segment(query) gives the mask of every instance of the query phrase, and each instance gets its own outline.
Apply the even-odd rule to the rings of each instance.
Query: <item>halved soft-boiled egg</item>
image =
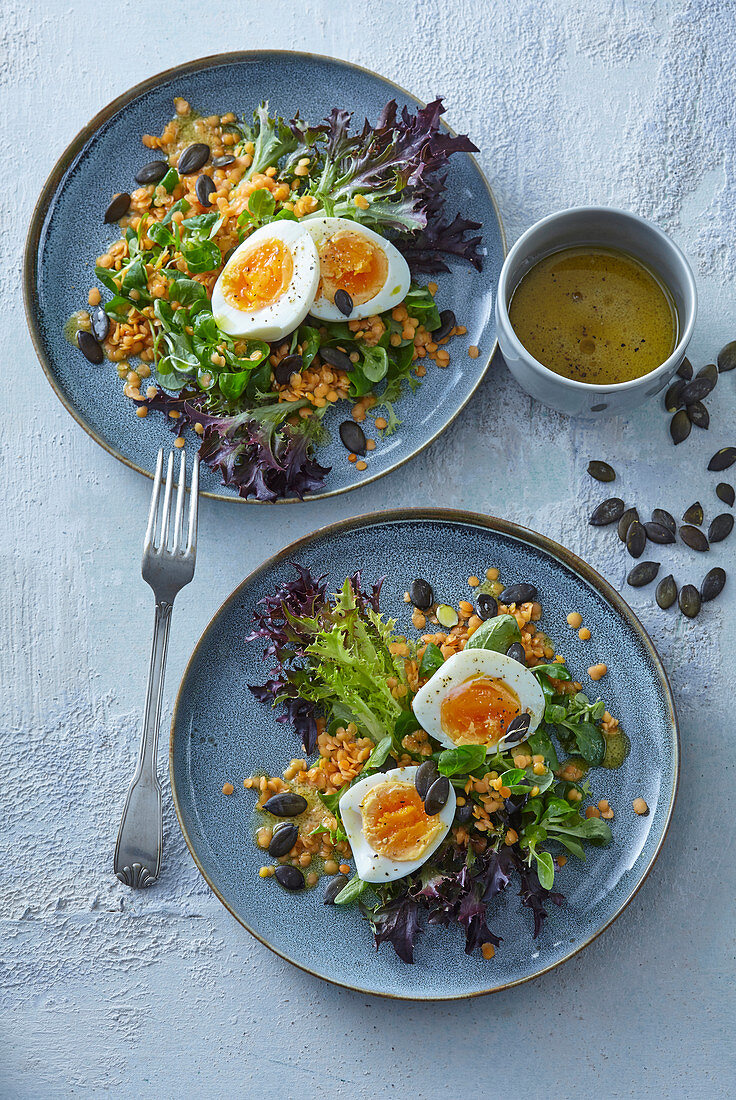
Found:
[[[360,878],[367,882],[388,882],[404,877],[421,867],[437,849],[449,831],[455,814],[456,798],[452,785],[446,805],[434,817],[426,814],[423,801],[415,786],[416,765],[371,775],[351,786],[341,798],[339,804],[340,812]]]
[[[342,321],[367,317],[397,306],[402,302],[409,289],[411,279],[407,262],[393,244],[368,227],[344,218],[330,217],[306,218],[300,223],[310,234],[316,246],[319,258],[320,278],[318,291],[309,312],[316,318],[325,321]],[[335,303],[335,296],[338,290],[343,290],[350,296],[352,307],[348,319]]]
[[[299,223],[284,220],[263,226],[246,239],[234,252],[216,281],[212,296],[212,310],[216,324],[224,332],[232,336],[251,337],[269,341],[279,339],[295,329],[304,319],[309,311],[319,283],[319,265],[316,247],[311,237]]]
[[[449,657],[418,692],[413,701],[413,711],[422,728],[433,737],[449,748],[470,744],[485,744],[493,752],[503,738],[503,747],[509,748],[523,740],[536,729],[544,715],[545,701],[541,686],[528,668],[504,654],[482,649],[466,649]],[[513,720],[526,712],[530,715],[529,727],[519,735],[504,739],[504,734]]]

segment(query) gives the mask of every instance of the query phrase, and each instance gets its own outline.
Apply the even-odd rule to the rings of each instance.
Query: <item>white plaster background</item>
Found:
[[[690,357],[699,366],[736,334],[734,11],[732,3],[533,0],[339,3],[321,0],[228,1],[2,0],[0,30],[0,319],[5,413],[0,419],[3,511],[0,606],[5,638],[2,654],[1,901],[2,957],[0,1093],[3,1097],[112,1096],[452,1096],[500,1092],[509,1097],[733,1096],[734,928],[734,576],[720,601],[690,625],[653,607],[650,591],[625,593],[656,640],[671,674],[682,722],[683,772],[675,820],[664,853],[647,883],[617,924],[574,961],[533,984],[478,1001],[440,1006],[392,1003],[340,991],[301,974],[252,940],[205,889],[167,810],[165,868],[158,888],[142,895],[125,891],[109,872],[121,799],[132,766],[147,665],[151,599],[136,566],[150,485],[96,447],[56,401],[34,357],[20,301],[21,249],[33,202],[52,163],[82,125],[110,99],[150,74],[194,57],[232,48],[289,47],[336,55],[376,69],[426,99],[445,94],[451,123],[476,139],[512,241],[534,220],[553,209],[589,202],[615,204],[651,217],[670,230],[695,264],[702,305]],[[197,580],[179,599],[174,619],[163,728],[188,655],[214,609],[248,571],[287,541],[338,518],[396,505],[453,504],[513,518],[566,543],[621,586],[629,563],[611,540],[587,528],[583,513],[599,493],[583,472],[590,456],[613,457],[626,499],[678,512],[698,496],[710,510],[716,503],[705,462],[718,445],[733,443],[736,373],[721,378],[710,429],[673,450],[661,406],[591,426],[565,420],[526,399],[499,361],[464,415],[430,450],[399,472],[347,497],[271,510],[203,503]],[[700,577],[706,564],[681,550],[662,560]],[[711,552],[709,563],[734,568],[733,539]],[[557,475],[551,492],[543,476],[551,464]]]

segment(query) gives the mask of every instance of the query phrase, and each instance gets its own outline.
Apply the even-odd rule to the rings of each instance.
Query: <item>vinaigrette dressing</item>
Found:
[[[510,321],[519,340],[535,359],[553,372],[576,381],[607,386],[641,377],[659,367],[675,349],[678,336],[677,314],[671,296],[653,272],[629,254],[611,249],[586,246],[560,250],[540,260],[528,271],[515,290],[509,308]]]

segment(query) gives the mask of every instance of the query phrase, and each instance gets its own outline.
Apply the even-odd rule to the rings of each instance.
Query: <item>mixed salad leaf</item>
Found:
[[[603,702],[591,703],[583,693],[562,690],[572,677],[563,662],[532,667],[546,697],[545,719],[528,742],[531,752],[543,754],[548,765],[543,776],[531,767],[517,767],[514,758],[520,748],[486,757],[486,745],[469,744],[443,750],[432,742],[432,757],[441,776],[446,776],[464,800],[457,808],[453,831],[424,865],[403,878],[383,884],[365,883],[355,875],[335,898],[340,906],[356,903],[372,927],[376,946],[388,941],[401,959],[410,964],[423,924],[459,925],[464,930],[467,954],[486,944],[498,946],[502,938],[488,926],[493,899],[515,881],[522,904],[532,912],[534,937],[538,937],[551,908],[565,902],[554,881],[562,852],[585,860],[585,847],[610,844],[611,827],[598,817],[584,817],[580,809],[589,787],[563,778],[565,752],[576,753],[591,766],[601,762]],[[347,578],[339,594],[328,594],[325,577],[314,577],[307,568],[296,564],[296,575],[259,604],[256,628],[248,638],[265,640],[267,658],[275,662],[271,679],[250,689],[257,698],[280,709],[279,722],[292,722],[308,753],[316,750],[319,719],[328,732],[350,721],[376,745],[359,778],[412,758],[418,763],[428,758],[408,748],[404,738],[417,730],[404,658],[398,657],[394,622],[380,614],[379,601],[382,581],[366,591],[359,572]],[[501,804],[485,837],[473,833],[473,808],[480,803],[473,782],[495,776]],[[481,644],[492,645],[513,636],[506,614],[490,619],[476,632]],[[422,682],[442,665],[442,651],[431,641],[426,647],[418,670]],[[319,797],[334,816],[341,836],[340,800],[348,786]],[[386,685],[389,678],[402,689],[392,693]]]

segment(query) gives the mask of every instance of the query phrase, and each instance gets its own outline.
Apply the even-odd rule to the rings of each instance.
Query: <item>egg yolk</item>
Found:
[[[505,731],[512,719],[522,711],[519,697],[504,681],[483,676],[470,678],[448,690],[441,703],[440,718],[443,730],[455,744],[495,744]]]
[[[291,253],[282,240],[273,238],[262,241],[250,250],[245,250],[225,270],[222,277],[222,289],[225,299],[236,308],[243,311],[256,312],[276,302],[290,284],[293,273],[293,261]]]
[[[437,816],[430,817],[426,814],[422,800],[414,785],[406,782],[384,782],[372,787],[361,803],[364,836],[369,845],[379,854],[400,862],[414,860],[422,855],[443,827]]]
[[[384,285],[388,276],[388,262],[384,251],[374,242],[354,231],[342,229],[321,243],[318,250],[321,276],[319,293],[333,303],[337,289],[346,290],[355,305],[363,304],[377,295]]]

